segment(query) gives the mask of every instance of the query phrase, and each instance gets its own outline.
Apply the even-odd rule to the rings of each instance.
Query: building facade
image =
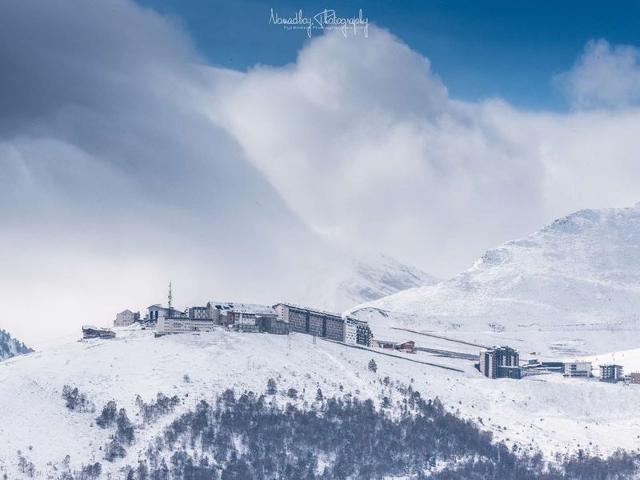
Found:
[[[281,303],[274,306],[273,308],[279,320],[288,323],[290,331],[308,334],[341,342],[345,342],[345,321],[340,315],[290,304]]]
[[[222,326],[244,332],[264,332],[284,335],[294,332],[304,333],[341,342],[370,346],[374,338],[367,322],[350,317],[344,318],[339,315],[284,303],[272,306],[231,302],[210,301],[204,306],[189,307],[184,313],[157,305],[153,305],[148,308],[147,318],[156,324],[157,335],[198,331],[211,331],[216,326]]]
[[[396,345],[398,345],[398,342],[391,341],[387,340],[375,339],[375,343],[378,348],[387,349],[395,349]]]
[[[576,361],[572,362],[564,363],[564,376],[573,377],[587,377],[587,378],[592,376],[592,363],[585,361]]]
[[[154,323],[158,321],[161,316],[169,318],[176,318],[185,317],[186,314],[173,308],[164,307],[159,304],[154,304],[147,308],[148,312],[144,320]]]
[[[158,319],[156,325],[156,335],[163,335],[193,332],[209,332],[214,330],[215,326],[214,322],[208,319],[190,318],[185,316],[176,318],[166,317],[161,315]]]
[[[235,302],[210,301],[207,305],[208,318],[218,324],[235,328],[236,324],[240,329],[248,328],[247,332],[255,330],[249,325],[258,325],[258,331],[262,330],[261,325],[265,323],[265,318],[275,318],[276,314],[274,310],[271,306],[258,304],[251,304]]]
[[[281,320],[277,317],[265,317],[263,320],[263,328],[266,333],[281,335],[288,335],[290,332],[289,327],[289,323],[285,322]]]
[[[263,330],[263,322],[262,317],[255,314],[233,313],[233,326],[235,330],[243,332],[248,332],[257,333]]]
[[[195,306],[187,308],[186,312],[188,318],[197,319],[209,319],[209,309],[205,306]]]
[[[362,345],[366,346],[371,347],[373,343],[373,333],[370,328],[367,322],[357,320],[356,327],[356,343]]]
[[[480,372],[485,376],[489,378],[513,378],[517,379],[521,378],[521,370],[519,364],[519,353],[513,348],[506,346],[495,347],[485,350],[480,353],[479,364]]]
[[[629,382],[633,384],[640,384],[640,372],[630,372],[628,375]]]
[[[415,353],[415,342],[411,340],[410,341],[406,341],[399,344],[397,348],[398,350],[403,351],[409,353]]]
[[[605,364],[599,366],[600,370],[600,381],[611,382],[613,383],[624,380],[623,369],[622,365],[612,364]]]
[[[357,344],[357,323],[350,318],[347,318],[344,323],[344,342],[348,344]]]
[[[350,317],[343,317],[337,314],[286,303],[282,303],[272,306],[279,321],[289,325],[289,331],[308,334],[340,342],[370,346],[373,340],[373,335],[367,322]]]
[[[105,339],[112,339],[116,337],[115,332],[109,329],[85,325],[86,326],[82,326],[83,339],[92,339],[96,338]]]
[[[140,317],[139,312],[134,312],[127,309],[117,314],[113,324],[116,327],[120,327],[132,325],[134,322],[139,321]]]
[[[344,342],[350,344],[357,344],[371,347],[373,340],[373,336],[367,322],[362,321],[351,317],[346,317],[343,322],[344,327]]]

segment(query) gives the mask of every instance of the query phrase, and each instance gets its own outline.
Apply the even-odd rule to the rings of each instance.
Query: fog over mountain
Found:
[[[556,114],[522,112],[497,99],[468,103],[453,99],[426,59],[386,31],[372,27],[368,38],[330,33],[308,41],[294,64],[277,68],[260,66],[243,73],[208,66],[178,22],[128,1],[90,2],[28,0],[5,5],[0,20],[0,142],[0,263],[5,274],[0,277],[0,325],[31,344],[76,332],[80,323],[109,323],[116,311],[163,301],[167,282],[173,279],[177,305],[198,304],[212,297],[264,302],[286,299],[329,308],[347,308],[349,285],[370,281],[367,271],[380,269],[380,263],[360,270],[358,265],[381,252],[399,260],[396,270],[373,275],[382,281],[373,290],[390,294],[389,285],[411,286],[412,266],[440,277],[453,275],[485,248],[522,235],[546,221],[579,207],[631,204],[636,198],[640,167],[636,161],[638,111],[631,105],[601,111],[598,102],[580,102],[593,110]],[[593,72],[589,49],[570,72],[573,81]],[[615,58],[619,51],[600,47],[598,58]]]

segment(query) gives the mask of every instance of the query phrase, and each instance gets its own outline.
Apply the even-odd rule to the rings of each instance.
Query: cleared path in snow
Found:
[[[486,349],[492,348],[488,346],[470,342],[452,338],[440,335],[424,332],[398,327],[390,327],[391,329],[396,330],[404,331],[412,333],[431,337],[453,342],[456,343],[468,345]]]
[[[329,342],[338,344],[346,347],[369,351],[376,354],[388,356],[411,362],[422,364],[438,368],[454,371],[461,373],[465,373],[464,370],[459,369],[452,367],[447,366],[413,359],[377,350],[360,345],[354,345],[336,341],[332,340],[322,339]]]

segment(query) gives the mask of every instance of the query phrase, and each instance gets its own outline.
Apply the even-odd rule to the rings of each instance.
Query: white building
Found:
[[[615,364],[605,364],[599,366],[600,370],[600,380],[603,381],[615,383],[624,379],[623,366]]]
[[[199,306],[193,306],[195,307],[190,307],[186,309],[186,314],[189,318],[198,319],[210,319],[209,315],[209,311],[207,307]]]
[[[253,318],[253,325],[257,325],[258,318],[275,318],[275,312],[271,306],[258,304],[253,304],[238,302],[216,301],[210,301],[207,305],[208,317],[217,323],[227,326],[231,326],[235,324],[251,325],[251,318]]]
[[[139,319],[139,313],[136,313],[130,310],[126,309],[116,315],[116,318],[113,323],[115,327],[129,326]]]
[[[522,372],[519,363],[519,354],[517,350],[507,346],[494,347],[481,351],[479,357],[479,364],[480,372],[485,376],[489,378],[505,378],[520,379]]]
[[[564,376],[573,377],[591,377],[592,373],[592,363],[587,361],[572,361],[564,364]]]
[[[155,304],[147,307],[148,312],[145,318],[146,321],[155,322],[162,316],[170,318],[176,318],[185,317],[186,313],[173,308],[164,307],[159,304]]]
[[[157,320],[156,329],[156,334],[161,335],[194,332],[209,332],[215,330],[215,325],[213,321],[208,319],[202,319],[183,317],[175,318],[171,318],[160,315]]]
[[[346,318],[344,324],[344,342],[348,344],[353,344],[353,345],[357,344],[357,322],[350,318]]]

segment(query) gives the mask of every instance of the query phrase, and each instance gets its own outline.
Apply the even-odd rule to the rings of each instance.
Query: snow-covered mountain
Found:
[[[0,363],[0,474],[12,478],[72,478],[65,473],[80,470],[82,466],[101,464],[99,476],[77,476],[73,478],[125,478],[122,468],[153,457],[154,446],[167,441],[166,429],[183,415],[196,411],[202,399],[215,406],[215,397],[227,389],[265,393],[272,378],[277,392],[267,396],[269,403],[283,407],[290,403],[304,409],[318,408],[318,388],[325,397],[371,399],[374,405],[402,405],[402,389],[420,392],[424,398],[440,398],[446,409],[494,433],[494,438],[524,448],[540,449],[549,459],[555,453],[575,452],[578,448],[606,454],[618,448],[635,449],[640,420],[629,406],[640,402],[640,386],[626,387],[553,375],[530,377],[517,381],[507,379],[490,381],[479,374],[470,360],[436,357],[427,353],[397,354],[400,358],[323,341],[299,333],[286,336],[230,332],[223,329],[198,335],[184,334],[155,338],[150,330],[118,329],[115,340],[74,341]],[[107,460],[116,431],[131,432],[131,439],[122,442],[124,450]],[[125,408],[127,421],[117,427],[107,420],[109,410],[113,415]],[[193,453],[198,447],[186,442],[167,452]],[[420,361],[436,363],[453,369],[436,368]],[[375,359],[376,372],[369,368],[370,359]]]
[[[640,212],[640,204],[630,208],[579,211],[558,220],[526,238],[508,242],[497,248],[488,251],[468,270],[451,279],[432,286],[408,290],[359,307],[360,314],[374,321],[379,318],[381,326],[395,325],[429,330],[458,331],[460,335],[493,342],[510,340],[526,350],[565,354],[582,353],[595,353],[632,348],[640,344]]]
[[[342,252],[335,255],[327,255],[320,264],[316,264],[314,273],[305,277],[309,279],[306,283],[299,285],[299,291],[292,289],[287,298],[301,304],[306,304],[332,311],[342,311],[365,302],[370,302],[407,289],[435,284],[437,279],[424,271],[407,265],[383,254],[356,255],[346,252]]]
[[[344,281],[337,287],[344,292],[345,300],[353,305],[368,301],[373,301],[398,292],[412,288],[433,285],[438,281],[435,277],[419,269],[404,264],[386,255],[380,255],[373,258],[355,263],[352,277]]]
[[[7,331],[0,329],[0,361],[22,354],[32,352],[32,350],[23,343],[17,339],[13,338]]]

